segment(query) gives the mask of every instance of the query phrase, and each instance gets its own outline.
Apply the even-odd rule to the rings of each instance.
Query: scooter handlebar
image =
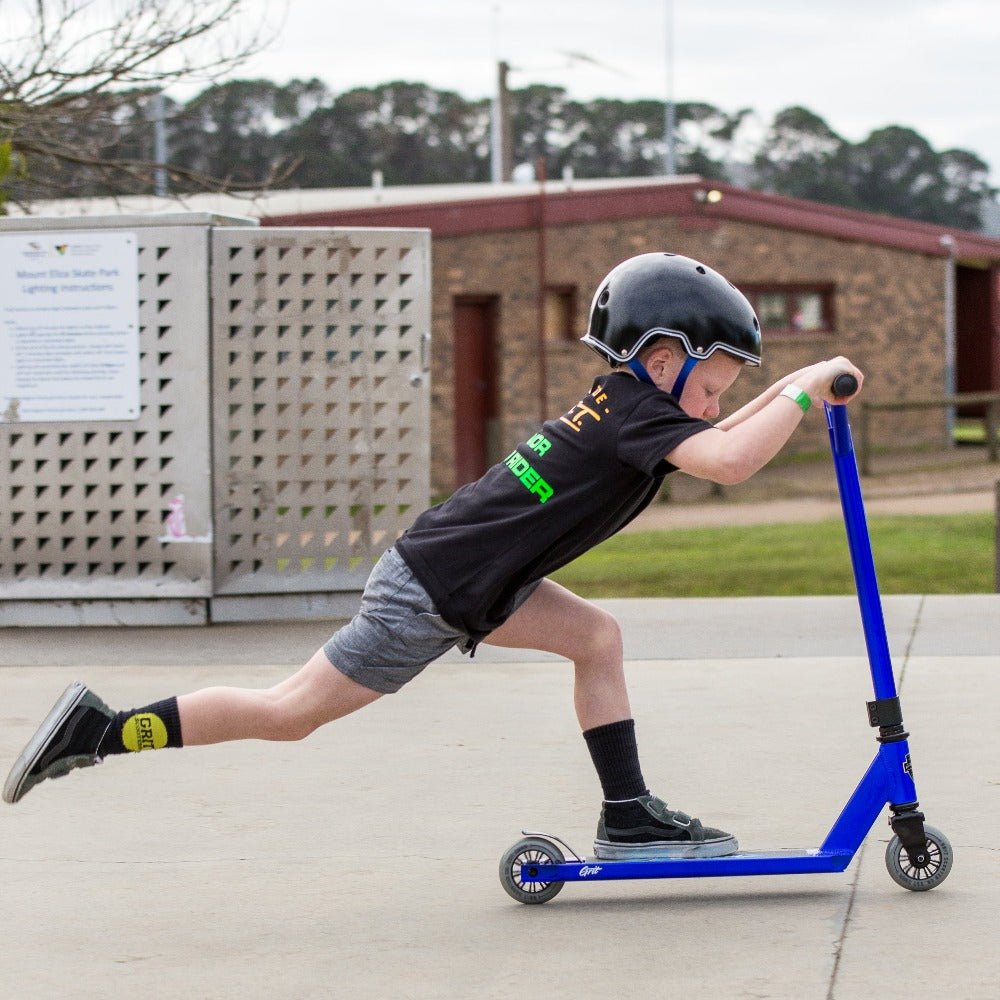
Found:
[[[842,373],[833,380],[832,387],[833,395],[838,398],[847,398],[854,394],[858,388],[858,382],[855,376],[849,373]]]

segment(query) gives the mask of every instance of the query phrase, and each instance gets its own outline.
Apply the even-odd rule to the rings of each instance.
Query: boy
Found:
[[[763,467],[787,441],[814,400],[832,400],[831,382],[844,371],[863,377],[844,357],[821,363],[784,377],[743,408],[713,426],[722,396],[745,365],[760,365],[760,326],[744,296],[720,274],[686,257],[654,252],[629,259],[610,272],[594,295],[585,342],[609,362],[613,371],[597,379],[583,400],[542,428],[476,482],[463,487],[444,503],[423,513],[373,568],[357,615],[291,677],[271,689],[211,688],[117,714],[81,683],[71,684],[14,765],[3,790],[4,801],[15,803],[39,781],[100,762],[109,754],[246,739],[295,740],[396,690],[454,645],[471,654],[479,643],[550,651],[574,661],[575,709],[604,794],[594,853],[601,859],[722,856],[737,851],[736,838],[669,807],[649,791],[642,776],[624,676],[621,634],[614,618],[546,578],[548,574],[621,529],[651,502],[667,473],[677,469],[721,483],[739,483]]]

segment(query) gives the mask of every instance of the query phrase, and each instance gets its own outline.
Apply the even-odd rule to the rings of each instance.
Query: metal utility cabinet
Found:
[[[0,625],[73,624],[169,624],[293,617],[337,617],[351,614],[372,564],[429,501],[430,238],[426,230],[260,228],[250,220],[186,213],[173,215],[0,220],[0,289],[10,289],[0,307],[0,357],[8,363],[0,388]],[[133,235],[136,271],[113,307],[127,317],[132,287],[138,296],[138,336],[131,342],[126,327],[111,348],[100,332],[101,295],[114,298],[121,268],[105,268],[111,279],[32,284],[33,276],[100,273],[73,264],[108,247],[128,264]],[[109,403],[100,378],[112,369],[124,384],[123,400]],[[130,377],[137,378],[137,413],[128,404]],[[130,376],[129,342],[138,359]]]

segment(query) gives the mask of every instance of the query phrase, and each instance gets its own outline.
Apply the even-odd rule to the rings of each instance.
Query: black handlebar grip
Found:
[[[837,398],[846,398],[854,394],[858,388],[858,382],[855,376],[849,373],[842,373],[835,378],[832,384],[833,395]]]

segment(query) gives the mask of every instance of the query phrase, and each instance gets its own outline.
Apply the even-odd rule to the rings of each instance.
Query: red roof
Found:
[[[835,238],[886,246],[943,257],[948,255],[950,236],[956,257],[1000,265],[1000,241],[981,234],[746,189],[727,184],[694,179],[686,182],[628,183],[596,189],[543,191],[539,185],[526,185],[523,193],[481,198],[380,206],[263,217],[261,223],[268,226],[378,226],[430,228],[435,236],[470,235],[497,231],[537,228],[542,212],[547,226],[661,216],[676,217],[683,227],[712,228],[718,220],[730,219]]]

